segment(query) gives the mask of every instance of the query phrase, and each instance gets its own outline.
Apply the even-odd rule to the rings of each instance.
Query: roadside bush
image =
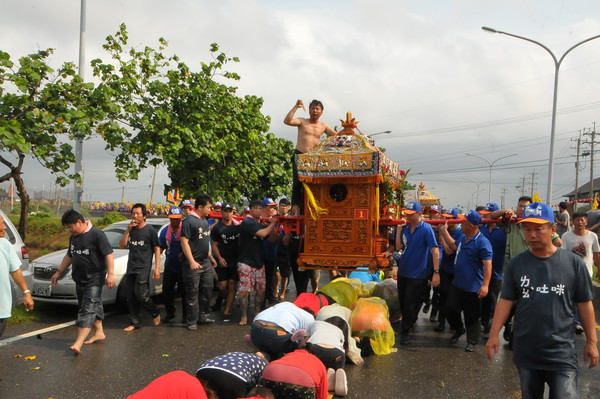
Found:
[[[101,218],[96,220],[94,223],[95,226],[101,229],[107,226],[116,222],[122,221],[127,219],[126,217],[116,212],[112,212],[105,214],[105,216]]]
[[[42,212],[46,213],[50,215],[54,215],[54,211],[51,207],[46,204],[38,204],[40,205],[35,205],[35,207],[37,210],[37,212]],[[31,206],[30,209],[34,208],[34,206]]]
[[[28,221],[28,231],[34,231],[38,234],[53,235],[65,232],[65,228],[62,225],[60,219],[52,217],[46,213],[40,212],[40,213],[29,216]]]
[[[29,221],[30,221],[37,218],[51,218],[52,216],[51,214],[43,211],[39,211],[37,212],[31,213],[29,217]]]

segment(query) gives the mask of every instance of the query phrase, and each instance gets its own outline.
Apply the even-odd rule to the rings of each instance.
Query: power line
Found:
[[[550,111],[543,112],[492,121],[482,122],[443,128],[415,131],[392,133],[384,137],[380,138],[380,141],[389,140],[399,136],[404,137],[423,136],[467,130],[486,128],[524,122],[544,118],[552,116]],[[561,115],[571,113],[600,108],[600,101],[561,109],[557,111],[557,115]]]

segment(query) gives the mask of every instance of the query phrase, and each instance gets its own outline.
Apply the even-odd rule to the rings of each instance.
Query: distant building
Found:
[[[590,183],[589,181],[579,187],[578,192],[578,199],[592,198],[595,193],[600,193],[600,178],[595,178],[593,186],[593,192],[590,196]],[[575,190],[567,194],[563,195],[563,196],[568,198],[568,201],[573,201],[575,198]]]

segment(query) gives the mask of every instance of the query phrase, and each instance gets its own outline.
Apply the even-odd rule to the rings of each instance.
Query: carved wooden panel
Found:
[[[310,245],[306,251],[306,252],[311,253],[321,253],[325,252],[326,249],[325,246],[319,245]]]
[[[341,254],[347,252],[347,250],[346,246],[342,245],[335,245],[333,246],[327,246],[327,252],[330,253],[336,254],[337,253]]]
[[[356,221],[357,229],[357,241],[360,243],[367,243],[368,235],[367,225],[367,221],[365,220],[358,220]]]
[[[352,221],[348,220],[323,220],[323,241],[342,241],[347,242],[352,240]]]
[[[366,254],[369,252],[367,246],[353,246],[351,253],[356,254]]]
[[[354,197],[355,199],[354,203],[356,207],[363,207],[367,205],[368,205],[368,198],[369,190],[370,186],[366,184],[359,184],[353,186],[353,190],[351,190],[355,193]]]
[[[307,226],[306,236],[306,240],[310,242],[316,242],[318,238],[317,233],[317,228],[316,224],[312,223]]]

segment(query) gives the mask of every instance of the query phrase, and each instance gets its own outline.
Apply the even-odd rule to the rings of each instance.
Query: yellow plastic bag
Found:
[[[384,299],[373,297],[371,298],[362,298],[357,300],[351,307],[352,311],[351,326],[354,335],[361,337],[369,337],[373,352],[378,355],[385,355],[398,351],[393,347],[395,343],[395,334],[389,320],[389,312]]]
[[[350,283],[351,279],[339,278],[329,283],[322,287],[319,291],[325,294],[334,299],[336,303],[349,308],[358,298],[358,288],[355,288],[356,283],[354,285]]]
[[[360,290],[358,294],[360,299],[361,298],[365,298],[373,296],[373,292],[377,284],[377,282],[373,281],[368,281],[370,282],[362,283],[361,286]]]

